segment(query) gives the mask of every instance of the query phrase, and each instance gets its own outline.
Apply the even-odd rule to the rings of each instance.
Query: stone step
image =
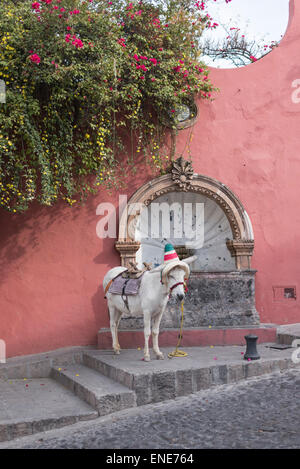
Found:
[[[117,411],[136,406],[136,396],[134,391],[94,370],[80,364],[63,367],[52,367],[51,372],[51,377],[55,379],[80,398],[89,404],[93,409],[97,410],[99,416],[103,416]]]
[[[31,379],[27,378],[19,379],[8,379],[0,378],[0,441],[12,440],[12,439],[73,424],[79,421],[94,419],[98,417],[98,413],[87,404],[82,401],[71,392],[60,384],[49,378],[39,378]]]
[[[292,344],[294,340],[299,339],[300,341],[300,323],[298,323],[294,324],[282,325],[277,328],[277,341],[279,344],[283,344],[290,345]]]
[[[169,359],[167,354],[175,349],[173,348],[161,349],[165,356],[164,360],[153,359],[149,362],[143,362],[143,351],[135,350],[122,350],[120,355],[114,355],[111,351],[96,350],[83,353],[83,363],[135,391],[137,398],[137,406],[166,400],[193,393],[217,385],[237,382],[241,380],[298,366],[292,360],[291,349],[285,350],[278,350],[270,348],[265,344],[259,344],[258,349],[261,359],[254,361],[247,361],[242,358],[245,351],[245,346],[225,346],[183,348],[188,353],[187,357]]]

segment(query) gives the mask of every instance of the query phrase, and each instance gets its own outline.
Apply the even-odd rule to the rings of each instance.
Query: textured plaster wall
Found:
[[[256,307],[262,322],[285,323],[300,322],[299,300],[273,301],[273,286],[300,286],[300,212],[299,208],[300,146],[300,104],[292,103],[293,81],[300,78],[299,48],[300,44],[300,2],[291,0],[290,23],[286,34],[279,47],[263,59],[244,68],[231,70],[212,70],[211,79],[221,90],[214,103],[200,103],[200,116],[195,128],[190,148],[195,172],[215,178],[228,185],[240,199],[251,218],[255,235],[255,252],[252,267],[258,270],[256,286]],[[90,198],[84,206],[71,208],[60,205],[48,209],[34,206],[28,213],[13,215],[0,211],[0,338],[6,342],[8,356],[34,353],[71,345],[96,344],[96,335],[99,328],[109,326],[106,305],[100,285],[106,271],[119,263],[119,257],[114,248],[114,239],[101,240],[96,235],[96,225],[100,217],[96,215],[96,209],[101,200],[118,205],[118,196],[100,193]],[[139,176],[130,182],[127,191],[128,197],[151,176],[140,170]],[[190,130],[181,131],[178,149],[184,148]]]

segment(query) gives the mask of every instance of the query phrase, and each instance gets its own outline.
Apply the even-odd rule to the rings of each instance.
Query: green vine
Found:
[[[164,147],[167,127],[177,129],[176,110],[183,104],[191,102],[195,96],[209,100],[214,89],[208,77],[208,70],[199,60],[201,52],[197,42],[207,24],[208,19],[194,1],[104,1],[60,0],[18,1],[8,0],[3,2],[0,21],[0,79],[6,88],[6,103],[0,103],[0,206],[12,212],[25,211],[34,199],[44,205],[51,205],[62,198],[71,205],[100,186],[110,187],[124,180],[128,169],[134,170],[138,161],[147,161],[156,171],[163,171],[169,158]]]

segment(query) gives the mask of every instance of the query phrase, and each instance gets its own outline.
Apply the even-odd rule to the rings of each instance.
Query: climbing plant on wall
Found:
[[[1,2],[0,33],[0,79],[6,88],[6,103],[0,103],[0,206],[13,212],[26,210],[34,199],[44,205],[51,205],[62,198],[71,205],[83,195],[103,184],[109,185],[120,179],[118,171],[134,164],[137,158],[149,161],[158,169],[163,168],[168,156],[160,152],[167,127],[176,128],[177,109],[196,98],[211,99],[214,88],[208,77],[208,70],[200,61],[199,38],[205,28],[213,26],[203,11],[203,2],[178,0],[156,1],[38,0],[9,0]],[[124,154],[129,155],[124,162]]]

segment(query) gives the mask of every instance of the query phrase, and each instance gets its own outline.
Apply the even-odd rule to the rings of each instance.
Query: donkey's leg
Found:
[[[120,347],[118,343],[117,334],[117,326],[118,312],[116,308],[112,305],[110,303],[109,307],[110,321],[110,326],[112,338],[112,343],[113,349],[116,354],[120,354]]]
[[[164,356],[162,352],[160,351],[158,343],[159,328],[161,320],[163,313],[163,311],[162,311],[153,318],[152,331],[153,350],[156,355],[157,359],[164,359]]]
[[[146,361],[150,361],[149,344],[149,339],[151,331],[151,317],[150,313],[146,312],[144,312],[144,337],[145,341],[144,354],[144,360]]]

